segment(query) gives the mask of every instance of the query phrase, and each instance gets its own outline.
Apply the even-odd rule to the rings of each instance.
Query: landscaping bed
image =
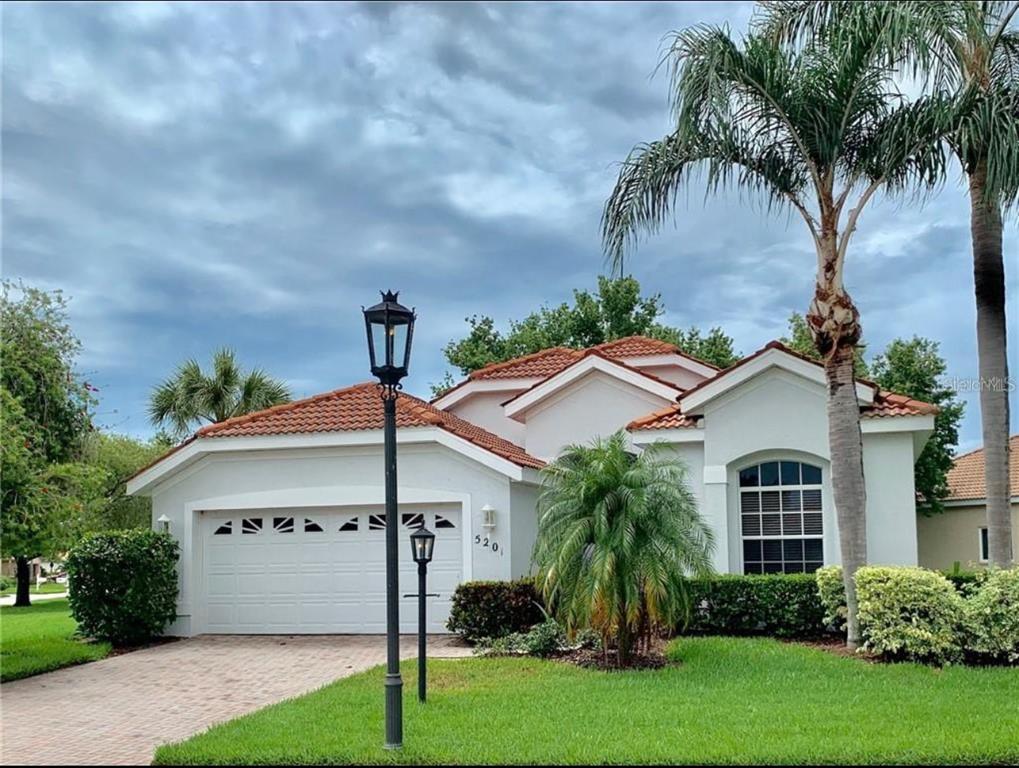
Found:
[[[381,667],[213,728],[180,744],[164,746],[156,754],[156,764],[414,764],[755,763],[1007,763],[1019,761],[1019,670],[1012,668],[932,668],[914,664],[876,665],[769,638],[696,637],[678,639],[667,650],[674,663],[658,670],[606,672],[532,658],[489,658],[430,662],[429,702],[420,705],[412,694],[416,684],[413,661],[405,663],[405,747],[400,753],[383,750],[382,671]]]
[[[41,601],[29,607],[0,607],[0,680],[6,682],[57,669],[106,657],[111,651],[110,643],[87,642],[76,637],[77,625],[71,616],[67,599]]]

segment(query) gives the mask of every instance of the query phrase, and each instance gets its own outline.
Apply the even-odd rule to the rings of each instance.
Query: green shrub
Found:
[[[961,628],[964,616],[964,600],[952,584],[940,573],[915,567],[890,567],[866,566],[858,570],[855,578],[857,590],[859,618],[864,648],[889,658],[927,662],[940,664],[957,660],[961,654]]]
[[[0,576],[0,591],[4,591],[16,588],[16,579],[10,577],[4,576]]]
[[[541,622],[544,618],[540,600],[532,579],[522,579],[517,581],[476,581],[464,583],[458,586],[453,595],[450,616],[447,627],[450,631],[460,635],[469,642],[476,642],[485,638],[501,638],[513,633],[520,633]]]
[[[841,565],[824,566],[815,573],[820,598],[824,611],[823,620],[826,626],[840,632],[845,632],[847,615],[845,590]]]
[[[477,650],[480,655],[525,655],[543,658],[551,656],[568,647],[566,633],[555,619],[548,618],[526,632],[512,633],[503,637],[478,641]]]
[[[84,635],[118,645],[138,644],[157,636],[176,618],[177,577],[176,564],[179,558],[179,549],[175,540],[167,534],[138,529],[91,534],[70,551],[67,561],[69,580],[69,600],[72,614]]]
[[[1019,661],[1019,567],[1006,570],[991,571],[979,583],[965,604],[965,629],[966,651],[989,661],[1012,663]]]
[[[692,609],[689,619],[682,631],[701,634],[764,635],[784,638],[811,638],[823,634],[825,628],[824,611],[814,576],[809,574],[790,574],[786,575],[720,575],[707,578],[686,580]]]

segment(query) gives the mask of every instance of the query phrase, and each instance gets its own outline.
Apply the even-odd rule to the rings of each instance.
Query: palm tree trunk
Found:
[[[16,596],[14,604],[15,607],[29,607],[31,603],[30,600],[30,594],[31,574],[29,558],[19,555],[16,559]]]
[[[862,439],[854,375],[855,359],[855,345],[839,345],[826,361],[825,367],[828,386],[828,398],[827,402],[833,498],[836,510],[844,581],[847,604],[847,646],[851,649],[858,648],[861,640],[857,611],[855,573],[867,560],[866,523],[866,495],[862,455]]]
[[[1000,567],[1008,567],[1013,560],[1009,479],[1009,406],[1005,288],[1005,281],[1002,250],[1002,219],[999,201],[986,194],[986,160],[980,160],[969,175],[974,279],[977,317],[977,344],[979,364],[981,417],[984,449],[989,562]]]

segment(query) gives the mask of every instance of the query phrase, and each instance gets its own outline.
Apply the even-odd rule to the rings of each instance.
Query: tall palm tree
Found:
[[[156,387],[152,392],[149,409],[150,419],[155,426],[168,429],[178,438],[185,436],[201,422],[214,423],[291,401],[291,393],[284,383],[273,378],[261,369],[255,369],[245,373],[241,369],[232,350],[222,348],[214,353],[211,374],[206,375],[197,361],[192,358],[180,365],[174,375]]]
[[[538,583],[547,604],[570,631],[591,626],[605,637],[615,634],[620,666],[628,663],[635,640],[649,637],[652,627],[672,627],[688,608],[683,574],[703,575],[711,571],[712,532],[699,516],[695,500],[686,485],[684,467],[652,446],[637,456],[628,452],[623,432],[585,446],[568,446],[558,458],[543,470],[543,485],[538,504],[538,530],[534,559],[538,569]]]
[[[866,505],[859,412],[854,379],[854,352],[862,333],[858,312],[844,284],[845,259],[862,211],[879,190],[892,193],[926,188],[942,177],[945,159],[938,138],[943,131],[938,101],[933,96],[910,103],[899,94],[890,70],[876,49],[881,27],[876,21],[869,29],[833,30],[796,50],[754,33],[736,43],[725,28],[698,26],[674,34],[664,60],[670,71],[675,130],[660,140],[636,146],[624,162],[603,213],[602,232],[607,255],[617,264],[641,234],[656,232],[673,211],[676,196],[695,172],[704,169],[709,193],[730,187],[762,197],[768,208],[794,209],[805,223],[816,252],[816,287],[806,317],[813,340],[824,361],[828,386],[827,403],[832,480],[848,606],[848,645],[859,645],[854,573],[866,560]]]
[[[883,46],[891,59],[905,57],[912,74],[920,76],[932,90],[952,93],[953,130],[947,141],[968,179],[976,308],[981,412],[985,459],[989,560],[1004,568],[1013,561],[1009,490],[1009,406],[1005,288],[1003,257],[1003,211],[1019,201],[1019,33],[1013,23],[1019,10],[1019,1],[1000,2],[981,0],[904,1],[872,3],[795,1],[765,4],[761,31],[792,43],[810,41],[814,35],[836,26],[851,28],[877,14],[883,21]]]

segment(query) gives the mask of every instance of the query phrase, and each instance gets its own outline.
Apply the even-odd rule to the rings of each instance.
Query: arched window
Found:
[[[744,573],[812,573],[823,565],[822,479],[820,467],[796,461],[770,461],[747,467],[739,472],[740,516]]]

